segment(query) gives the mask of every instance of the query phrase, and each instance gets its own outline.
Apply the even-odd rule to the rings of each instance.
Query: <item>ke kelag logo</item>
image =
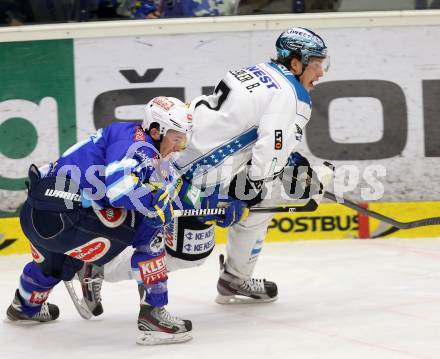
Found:
[[[87,262],[91,262],[96,261],[103,257],[109,250],[111,245],[109,240],[103,237],[99,237],[88,242],[65,253],[67,255],[82,261]]]

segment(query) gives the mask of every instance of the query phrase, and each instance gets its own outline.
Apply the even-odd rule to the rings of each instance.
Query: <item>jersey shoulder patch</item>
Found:
[[[146,134],[143,129],[139,126],[136,126],[134,130],[134,136],[133,140],[136,141],[145,141],[146,139]]]

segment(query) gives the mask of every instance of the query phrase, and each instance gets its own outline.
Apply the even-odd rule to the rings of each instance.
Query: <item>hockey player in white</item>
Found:
[[[187,150],[182,153],[177,163],[180,168],[186,170],[186,177],[190,179],[200,164],[209,172],[205,175],[193,176],[192,184],[208,186],[218,183],[228,184],[239,171],[250,161],[246,178],[247,186],[254,188],[254,195],[262,189],[263,181],[272,179],[287,165],[288,159],[301,139],[303,129],[309,120],[311,112],[311,103],[309,92],[323,75],[326,64],[327,49],[322,39],[311,31],[300,28],[293,28],[281,34],[276,42],[277,56],[275,61],[260,64],[236,71],[230,71],[216,88],[214,95],[201,97],[192,101],[195,108],[193,114],[193,134]],[[269,214],[250,214],[246,220],[231,227],[228,234],[227,259],[218,284],[219,295],[216,302],[225,303],[235,301],[240,297],[248,297],[258,301],[271,301],[276,299],[277,289],[275,283],[252,279],[252,274],[265,237],[268,225],[273,215]],[[272,191],[272,198],[264,201],[261,205],[273,205],[279,200],[274,193],[280,193],[280,187]],[[254,205],[256,196],[249,195],[250,200],[244,200],[249,205]],[[240,200],[240,192],[237,185],[236,195]],[[218,170],[220,166],[227,167],[227,170]]]
[[[263,63],[234,71],[229,71],[216,88],[214,94],[197,98],[191,103],[193,128],[191,140],[186,150],[182,152],[176,162],[177,167],[184,172],[183,178],[192,184],[187,197],[196,197],[201,194],[196,188],[208,188],[221,185],[220,191],[229,192],[240,205],[249,207],[258,203],[262,206],[274,205],[286,202],[286,197],[281,196],[282,184],[279,176],[286,166],[308,164],[307,160],[294,153],[295,148],[301,140],[303,130],[310,118],[311,112],[311,101],[309,93],[328,68],[327,48],[322,38],[308,29],[292,28],[282,33],[276,41],[277,57],[268,63]],[[219,294],[216,301],[221,304],[241,302],[269,302],[277,299],[277,285],[273,282],[252,278],[253,271],[262,247],[272,214],[251,214],[242,222],[239,217],[228,224],[233,224],[228,233],[227,254],[226,262],[221,258],[221,272],[217,287]],[[166,237],[168,270],[172,270],[200,265],[213,249],[214,244],[197,251],[193,250],[184,236],[175,227],[173,236],[169,233]],[[104,276],[106,281],[116,281],[130,278],[129,254],[123,253],[104,268]],[[212,236],[212,228],[208,226],[203,228],[186,226],[180,218],[177,227],[185,226],[185,233],[205,231],[205,237]],[[272,181],[271,189],[261,203],[262,192],[265,182]],[[243,187],[247,191],[244,196]],[[240,173],[245,175],[236,177]]]

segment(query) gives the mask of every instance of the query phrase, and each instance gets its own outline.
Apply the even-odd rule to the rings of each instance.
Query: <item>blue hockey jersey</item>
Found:
[[[88,207],[93,204],[101,208],[112,206],[138,210],[138,206],[150,207],[152,197],[150,185],[165,186],[173,181],[169,168],[164,160],[159,161],[159,154],[153,141],[149,135],[145,133],[138,123],[132,122],[124,122],[122,123],[114,123],[98,131],[87,139],[72,146],[55,162],[51,163],[48,175],[54,175],[61,174],[69,177],[80,186],[83,207]]]

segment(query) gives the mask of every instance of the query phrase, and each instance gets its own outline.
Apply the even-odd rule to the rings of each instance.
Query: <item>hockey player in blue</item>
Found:
[[[39,169],[32,165],[29,171],[28,196],[20,215],[21,226],[31,244],[33,260],[25,266],[13,301],[7,311],[7,317],[13,321],[50,322],[59,316],[59,307],[46,301],[51,290],[62,280],[70,280],[85,262],[101,265],[108,262],[128,246],[135,248],[131,261],[133,271],[143,290],[138,326],[140,330],[139,344],[154,344],[158,342],[181,342],[191,339],[192,322],[171,316],[164,308],[168,301],[166,264],[164,258],[164,243],[151,240],[173,219],[172,192],[177,178],[168,161],[169,157],[185,148],[190,127],[190,118],[187,106],[176,98],[156,97],[145,106],[145,118],[142,124],[131,122],[111,124],[86,140],[74,145],[46,169]],[[101,314],[102,308],[96,308],[95,315]]]

